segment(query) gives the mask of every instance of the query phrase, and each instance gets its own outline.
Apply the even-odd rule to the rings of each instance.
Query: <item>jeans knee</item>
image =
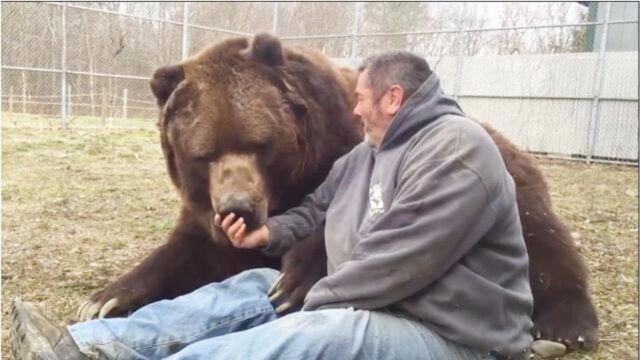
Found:
[[[258,278],[265,279],[269,282],[275,281],[280,274],[278,270],[270,268],[256,268],[252,269],[246,270],[239,274],[247,278]]]
[[[261,288],[265,288],[265,293],[277,279],[281,273],[277,270],[269,268],[257,268],[253,269],[246,270],[234,276],[228,280],[233,283],[236,283],[240,285],[244,285],[251,284],[257,286]]]
[[[369,320],[369,311],[357,310],[350,308],[348,309],[331,309],[311,311],[303,311],[288,315],[279,320],[283,329],[294,329],[298,339],[305,339],[302,341],[313,341],[317,343],[327,342],[332,343],[345,337],[345,331],[351,335],[364,331]]]

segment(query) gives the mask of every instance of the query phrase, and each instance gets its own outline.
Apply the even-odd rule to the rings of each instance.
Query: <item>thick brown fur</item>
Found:
[[[234,249],[224,234],[212,224],[215,205],[222,214],[225,203],[213,204],[227,194],[212,194],[221,191],[222,185],[213,181],[218,172],[211,164],[219,163],[228,154],[254,154],[260,167],[257,171],[265,189],[261,199],[250,196],[248,208],[261,201],[268,201],[269,215],[275,215],[299,203],[304,195],[313,191],[326,176],[334,161],[347,152],[361,140],[351,114],[353,96],[347,86],[353,83],[353,78],[349,78],[318,52],[310,49],[281,49],[279,40],[267,35],[259,35],[251,41],[245,38],[231,39],[205,49],[197,55],[181,64],[161,67],[155,71],[150,84],[160,109],[159,120],[160,138],[169,174],[182,199],[181,215],[166,244],[158,248],[133,270],[90,298],[91,303],[102,305],[114,298],[118,299],[118,306],[109,312],[109,316],[122,315],[152,301],[178,296],[209,282],[220,281],[247,269],[267,266],[281,269],[287,274],[283,282],[283,288],[294,308],[299,305],[311,286],[326,273],[326,258],[320,233],[297,244],[281,259],[268,258],[258,251]]]
[[[287,274],[284,288],[293,307],[299,306],[312,284],[326,273],[326,257],[321,233],[298,244],[280,260],[268,258],[258,251],[233,249],[222,232],[212,225],[213,215],[241,208],[252,214],[258,203],[268,202],[268,215],[277,214],[295,205],[325,178],[333,162],[360,141],[362,125],[350,115],[354,104],[355,73],[347,69],[338,69],[321,53],[308,49],[283,48],[278,39],[261,33],[251,41],[244,38],[230,39],[210,47],[182,64],[158,68],[150,82],[160,109],[159,123],[161,143],[170,176],[182,199],[181,215],[166,244],[157,249],[137,267],[91,298],[94,303],[103,304],[115,297],[119,304],[108,315],[120,315],[152,301],[178,296],[209,282],[222,280],[246,269],[265,266],[278,267]],[[597,318],[589,297],[585,267],[571,240],[568,229],[552,211],[548,188],[542,175],[530,157],[493,129],[485,125],[500,150],[509,171],[515,180],[524,233],[531,260],[531,282],[535,300],[534,334],[539,331],[544,338],[576,344],[579,336],[583,337],[587,347],[597,340]],[[248,178],[260,177],[260,195],[248,191],[246,197],[223,201],[235,190],[223,187],[224,171],[217,167],[227,154],[250,154],[258,163],[245,168],[252,174]]]
[[[532,316],[534,323],[532,334],[536,337],[562,342],[573,348],[592,348],[598,340],[598,318],[589,294],[587,269],[575,245],[569,229],[553,211],[548,186],[542,173],[531,156],[518,148],[499,132],[487,124],[482,124],[494,140],[516,185],[518,206],[526,245],[529,255],[530,265],[529,274],[532,291],[534,295],[534,312]]]

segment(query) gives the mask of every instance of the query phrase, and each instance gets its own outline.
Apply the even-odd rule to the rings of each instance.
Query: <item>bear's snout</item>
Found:
[[[222,218],[224,218],[231,213],[235,214],[237,218],[242,217],[247,225],[248,226],[253,220],[255,212],[250,200],[246,197],[239,197],[234,195],[230,195],[221,201],[218,212]]]
[[[257,159],[255,154],[225,154],[216,161],[210,164],[210,193],[213,209],[223,218],[232,213],[244,219],[248,231],[257,229],[266,221],[268,209],[268,198],[262,177],[257,165]]]

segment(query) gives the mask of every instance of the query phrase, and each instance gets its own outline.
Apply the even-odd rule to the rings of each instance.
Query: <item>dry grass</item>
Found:
[[[8,358],[8,314],[11,300],[18,296],[38,303],[60,324],[73,317],[80,301],[141,260],[151,249],[160,244],[176,218],[179,203],[166,174],[156,130],[103,130],[63,132],[49,129],[5,127],[2,133],[2,334],[3,358]],[[602,341],[596,352],[567,355],[565,359],[633,359],[638,357],[638,291],[637,233],[638,219],[638,177],[636,168],[540,160],[543,170],[548,177],[557,211],[581,236],[581,250],[586,258],[592,274],[591,284],[602,324]]]

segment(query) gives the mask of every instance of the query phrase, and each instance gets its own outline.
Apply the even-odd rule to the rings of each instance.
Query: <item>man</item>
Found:
[[[526,358],[533,338],[529,335],[533,302],[528,280],[528,261],[517,210],[514,185],[491,138],[478,124],[466,118],[454,100],[443,95],[437,78],[424,59],[407,52],[392,52],[371,57],[360,67],[356,93],[358,100],[354,113],[362,118],[366,140],[336,162],[324,183],[299,206],[268,220],[265,226],[247,235],[243,219],[216,217],[216,222],[227,234],[235,247],[258,248],[268,254],[282,254],[295,242],[324,225],[329,274],[314,285],[306,297],[302,310],[279,318],[266,295],[279,273],[270,269],[249,270],[220,283],[213,283],[176,299],[149,304],[127,318],[95,320],[56,330],[30,304],[16,303],[14,328],[20,340],[14,350],[26,353],[39,351],[61,358],[177,358],[304,359],[308,358],[347,359],[489,359],[497,357]]]

